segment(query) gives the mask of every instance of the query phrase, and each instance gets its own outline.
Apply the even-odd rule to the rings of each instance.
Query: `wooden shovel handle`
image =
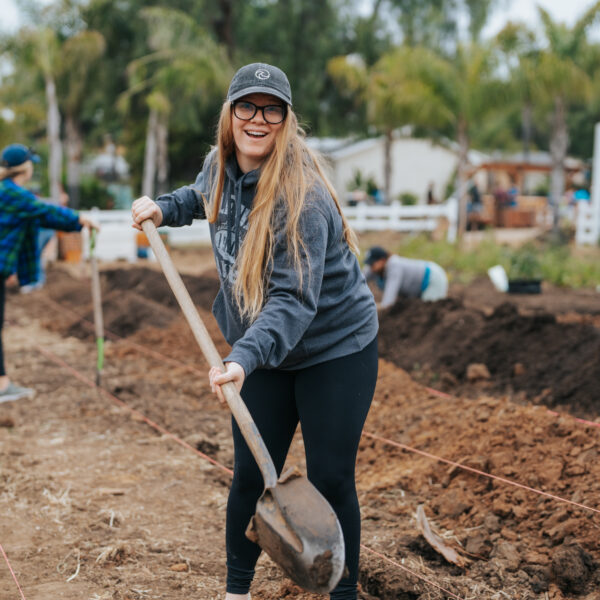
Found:
[[[141,225],[143,230],[173,292],[186,318],[194,336],[209,365],[225,370],[222,360],[181,278],[172,261],[152,220],[145,220]],[[277,481],[277,474],[271,458],[259,432],[233,381],[221,386],[221,390],[238,425],[262,473],[267,488],[276,486]]]
[[[92,230],[91,234],[90,259],[91,273],[93,306],[95,330],[96,338],[99,339],[104,337],[103,317],[102,312],[101,294],[99,273],[97,261],[94,251],[95,241],[95,231]]]

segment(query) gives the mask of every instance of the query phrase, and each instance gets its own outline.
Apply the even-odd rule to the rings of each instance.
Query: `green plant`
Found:
[[[533,196],[548,196],[549,192],[550,186],[548,178],[543,179],[545,180],[539,182],[533,190]]]
[[[542,270],[542,265],[539,251],[531,244],[527,244],[512,253],[510,257],[510,266],[508,270],[509,279],[541,279],[543,275]]]
[[[502,265],[510,278],[527,278],[540,279],[558,286],[595,288],[600,282],[600,248],[590,248],[583,253],[566,244],[558,244],[542,239],[517,249],[498,244],[490,233],[478,245],[476,249],[462,249],[459,245],[441,241],[432,241],[426,234],[406,236],[389,250],[402,256],[434,261],[444,268],[453,282],[467,283],[477,277],[487,277],[487,270],[494,265]]]
[[[414,194],[410,192],[404,192],[400,194],[399,194],[398,198],[402,205],[416,205],[418,202],[418,197]]]
[[[376,183],[373,177],[369,177],[366,182],[366,191],[368,195],[372,196],[378,191],[379,187]]]
[[[361,190],[365,190],[366,184],[364,176],[360,170],[361,169],[354,169],[352,179],[348,182],[347,187],[347,191]]]
[[[114,201],[112,196],[108,191],[106,184],[96,177],[92,176],[82,177],[80,191],[80,208],[85,210],[96,207],[100,209],[107,209],[112,208]]]

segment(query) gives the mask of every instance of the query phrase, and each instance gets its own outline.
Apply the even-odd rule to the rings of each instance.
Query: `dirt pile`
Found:
[[[600,551],[597,512],[600,487],[598,427],[580,424],[568,414],[558,417],[543,406],[515,404],[507,395],[493,395],[493,390],[543,373],[549,360],[557,370],[576,350],[580,365],[569,363],[573,373],[592,378],[598,374],[591,366],[597,335],[591,326],[560,323],[549,310],[526,315],[511,305],[497,305],[490,311],[473,309],[459,298],[434,304],[406,301],[381,315],[381,352],[395,361],[381,360],[378,382],[357,461],[357,484],[363,516],[363,547],[360,578],[363,600],[402,598],[437,600],[450,596],[431,585],[431,581],[461,598],[539,600],[596,600],[600,579]],[[95,351],[92,329],[85,336],[81,320],[52,305],[53,301],[91,317],[89,281],[53,272],[48,288],[25,297],[9,298],[12,345],[21,339],[22,347],[11,368],[22,365],[19,380],[39,391],[32,404],[0,405],[7,426],[0,428],[0,459],[13,467],[1,473],[11,494],[0,494],[0,528],[11,532],[11,552],[27,592],[34,587],[39,573],[56,585],[52,598],[71,588],[56,568],[75,547],[81,554],[80,585],[96,584],[109,591],[102,598],[141,600],[148,595],[131,590],[150,590],[169,599],[218,598],[224,586],[223,521],[229,476],[204,463],[191,463],[171,448],[169,436],[154,435],[138,417],[126,416],[122,408],[108,410],[95,390],[82,393],[82,383],[30,348],[32,340],[47,336],[46,345],[84,373],[94,373]],[[105,318],[126,336],[108,344],[102,383],[123,401],[229,468],[233,462],[229,415],[210,393],[205,374],[207,368],[160,272],[130,267],[102,272]],[[272,564],[261,562],[253,592],[265,600],[317,600],[285,580]],[[454,381],[454,390],[473,384],[478,398],[433,394],[396,365],[402,360],[417,374],[427,362]],[[447,562],[421,536],[413,516],[420,505],[441,538],[468,551],[469,562],[463,569]],[[222,354],[227,350],[208,309],[216,292],[216,276],[185,279]],[[46,512],[44,489],[52,490],[62,519],[60,533],[54,533],[55,512]],[[85,343],[36,328],[36,317],[63,335],[78,331]],[[289,463],[303,467],[303,446],[298,439],[293,443]],[[99,561],[108,549],[129,549],[119,560]],[[428,583],[383,560],[370,549],[429,579]],[[72,490],[73,511],[62,502],[66,490]],[[108,500],[97,493],[102,488],[119,491]],[[36,519],[36,534],[22,515]],[[68,572],[74,573],[80,558],[74,556]],[[477,382],[469,385],[467,371]],[[563,383],[554,377],[556,390]],[[187,571],[172,567],[187,564]]]
[[[146,267],[124,269],[112,269],[101,272],[102,303],[104,324],[108,338],[113,334],[122,337],[131,335],[138,331],[149,327],[164,328],[176,317],[180,314],[179,306],[162,272]],[[83,339],[93,337],[93,329],[89,326],[93,318],[93,309],[89,287],[85,281],[75,280],[63,271],[57,270],[52,276],[48,289],[49,297],[73,310],[70,319],[66,314],[54,320],[50,327],[65,334]],[[218,290],[219,283],[216,273],[200,277],[184,275],[182,278],[192,298],[197,305],[209,311]]]
[[[522,315],[515,304],[506,302],[498,306],[488,315],[482,310],[466,306],[461,300],[451,298],[435,303],[425,303],[415,299],[402,299],[380,316],[380,355],[409,371],[428,371],[430,385],[452,391],[462,384],[468,384],[468,366],[474,364],[485,364],[492,378],[485,383],[486,389],[504,393],[524,392],[528,399],[551,405],[568,406],[579,414],[598,415],[597,391],[600,387],[600,329],[585,323],[560,323],[554,314],[540,311],[530,315]]]

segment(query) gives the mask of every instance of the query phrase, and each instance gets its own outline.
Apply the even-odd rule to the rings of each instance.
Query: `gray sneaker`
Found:
[[[0,403],[10,401],[14,401],[22,398],[29,397],[33,397],[36,391],[30,388],[21,387],[17,385],[12,382],[10,382],[8,386],[2,391],[0,391]]]

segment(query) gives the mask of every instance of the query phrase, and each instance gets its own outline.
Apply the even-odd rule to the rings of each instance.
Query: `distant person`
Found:
[[[375,246],[369,249],[366,256],[363,271],[368,280],[375,280],[377,284],[383,291],[383,295],[378,307],[383,309],[393,305],[399,296],[413,297],[428,301],[436,301],[447,297],[448,285],[447,276],[443,268],[434,262],[416,259],[411,259],[391,254],[381,247]]]
[[[519,189],[515,183],[513,182],[507,193],[508,197],[508,207],[516,207],[518,204],[518,197],[520,193]]]
[[[46,203],[40,200],[23,186],[32,178],[34,166],[41,158],[30,149],[20,144],[11,144],[3,149],[0,158],[0,402],[10,401],[34,395],[34,391],[14,384],[6,374],[1,336],[4,318],[6,279],[16,272],[21,286],[30,285],[36,282],[39,272],[40,251],[38,244],[38,235],[40,227],[70,231],[79,231],[83,226],[97,228],[94,224],[70,209]]]
[[[588,190],[585,188],[581,187],[576,190],[575,190],[573,194],[573,198],[574,202],[585,201],[589,202],[590,200],[590,194]]]
[[[20,293],[28,293],[42,287],[46,281],[46,260],[44,256],[44,251],[48,246],[52,240],[56,239],[56,233],[54,229],[44,227],[40,227],[38,233],[38,249],[40,257],[38,261],[38,267],[35,282],[21,286]],[[65,207],[68,205],[69,197],[61,186],[59,201],[59,205]],[[55,204],[52,200],[48,199],[44,201],[51,204]]]
[[[385,201],[383,193],[379,188],[375,188],[372,192],[372,196],[373,200],[376,205],[380,205],[385,203]]]
[[[480,192],[475,182],[471,182],[468,191],[469,198],[467,204],[467,229],[479,229],[480,226],[484,224],[483,213],[483,204]]]
[[[509,209],[510,203],[510,197],[507,191],[503,186],[499,184],[495,188],[493,192],[495,213],[495,224],[500,227],[504,226],[505,218],[505,212]]]
[[[433,205],[437,203],[437,200],[434,193],[434,183],[430,182],[428,186],[427,193],[426,197],[427,205]]]

